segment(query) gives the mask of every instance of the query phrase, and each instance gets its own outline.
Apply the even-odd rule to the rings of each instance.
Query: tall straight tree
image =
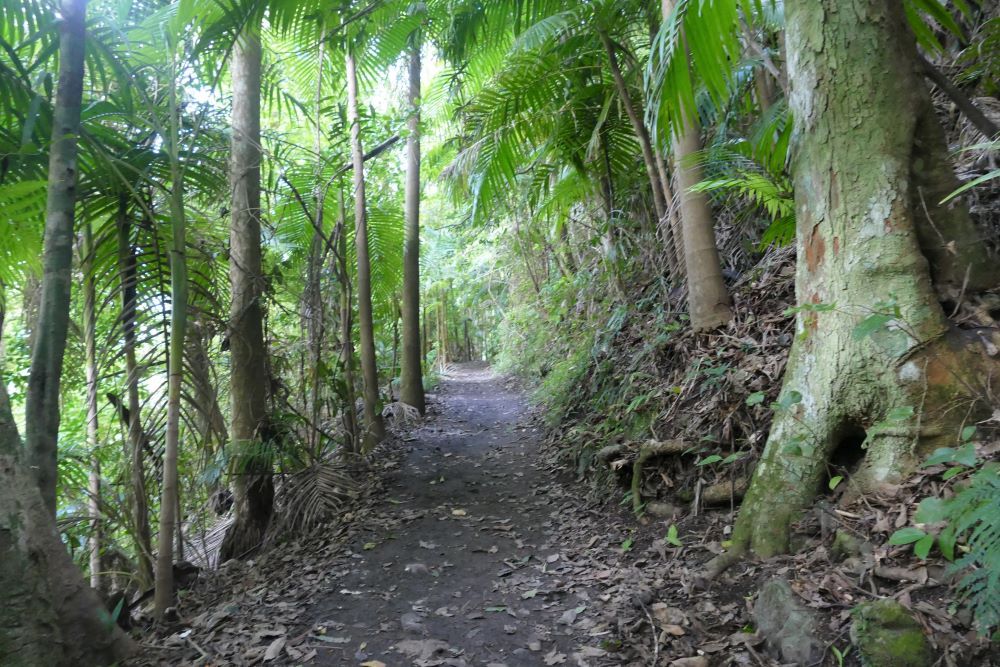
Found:
[[[368,242],[367,217],[364,172],[364,154],[361,136],[361,124],[359,108],[356,62],[350,43],[346,50],[346,77],[353,175],[355,211],[355,240],[357,261],[358,309],[360,336],[360,357],[363,383],[364,421],[363,451],[368,451],[384,437],[384,424],[378,408],[378,383],[372,309],[371,272]]]
[[[683,112],[682,129],[675,135],[673,143],[674,164],[679,190],[681,226],[685,271],[687,278],[689,315],[692,326],[696,331],[710,330],[725,324],[732,319],[731,302],[724,280],[714,232],[714,220],[706,192],[694,192],[692,188],[702,180],[702,170],[695,157],[702,149],[699,121],[691,111]],[[667,19],[674,8],[675,0],[662,0],[662,18]],[[685,38],[682,32],[678,37],[683,44]]]
[[[77,160],[84,68],[86,32],[86,0],[63,0],[59,7],[59,74],[53,118],[49,162],[41,299],[32,354],[25,409],[26,437],[30,464],[38,481],[44,503],[53,517],[56,511],[57,444],[60,416],[60,384],[69,320],[73,243],[78,171]]]
[[[405,200],[405,227],[403,261],[404,265],[402,311],[401,401],[416,408],[423,414],[425,410],[425,398],[423,389],[420,332],[420,282],[419,259],[420,240],[419,223],[420,199],[420,134],[421,54],[421,41],[419,33],[413,36],[409,56],[409,91],[410,113],[408,124]]]
[[[103,531],[100,503],[101,493],[101,471],[100,460],[97,454],[99,437],[98,402],[98,379],[96,337],[96,295],[93,233],[92,226],[88,220],[83,226],[81,249],[81,270],[83,274],[84,298],[83,311],[86,389],[87,445],[91,460],[88,484],[88,509],[91,519],[91,528],[89,564],[91,586],[99,591],[101,586],[101,558]]]
[[[168,91],[169,114],[166,146],[170,165],[170,204],[171,226],[170,269],[171,303],[167,379],[167,416],[165,434],[158,542],[155,573],[154,613],[160,619],[174,601],[173,564],[174,530],[178,529],[178,463],[180,444],[180,418],[188,308],[188,279],[186,249],[186,216],[184,202],[184,178],[180,158],[180,111],[177,98],[177,46],[170,45],[171,64]]]
[[[127,423],[130,459],[130,494],[132,519],[135,536],[139,581],[144,585],[151,583],[153,578],[151,538],[144,461],[145,434],[142,427],[139,388],[139,368],[136,356],[137,298],[138,280],[137,262],[132,243],[127,193],[120,193],[117,214],[118,267],[121,302],[122,343],[125,368],[125,389],[127,405]]]
[[[267,368],[263,326],[263,276],[260,219],[260,104],[262,53],[259,17],[239,37],[233,51],[231,74],[233,88],[231,182],[230,282],[232,297],[229,328],[231,352],[231,404],[232,470],[235,520],[222,543],[221,560],[240,557],[261,543],[272,515],[274,494],[271,459],[267,447]]]

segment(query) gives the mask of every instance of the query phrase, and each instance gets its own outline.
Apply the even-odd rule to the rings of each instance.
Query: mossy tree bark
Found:
[[[362,143],[355,55],[348,46],[346,60],[346,68],[348,107],[348,119],[350,126],[355,212],[355,239],[357,262],[357,289],[360,342],[360,356],[363,386],[364,410],[364,424],[363,451],[368,452],[385,437],[385,428],[378,404],[378,377],[374,336],[370,258],[369,253],[364,172],[364,154]]]
[[[421,52],[419,35],[415,35],[410,49],[409,60],[409,101],[411,106],[408,124],[405,205],[406,220],[404,246],[404,274],[402,308],[402,324],[401,401],[415,407],[423,414],[425,410],[425,400],[422,375],[420,332],[420,282],[419,259],[420,240],[419,229],[420,194],[420,136]]]
[[[995,274],[965,210],[936,204],[954,185],[941,132],[918,72],[915,47],[900,4],[891,0],[866,0],[846,5],[838,0],[798,0],[787,4],[787,42],[791,85],[790,108],[796,124],[795,184],[797,224],[797,331],[785,377],[782,396],[802,395],[778,413],[736,526],[731,557],[749,549],[764,557],[788,550],[790,526],[819,490],[831,455],[846,438],[864,436],[864,458],[846,481],[857,494],[900,479],[933,447],[957,442],[959,431],[997,368],[978,343],[950,328],[937,293],[959,288],[968,274],[967,290],[996,284]]]
[[[220,561],[242,557],[262,542],[273,512],[274,490],[267,429],[267,364],[263,328],[263,274],[260,223],[260,165],[261,161],[260,104],[262,54],[258,22],[246,28],[234,47],[231,73],[233,85],[231,180],[230,281],[231,289],[230,324],[231,374],[230,378],[232,463],[234,522],[224,538],[220,553]]]
[[[0,664],[30,667],[107,665],[123,659],[132,651],[131,642],[117,627],[68,554],[24,457],[24,451],[10,410],[4,382],[0,380]]]

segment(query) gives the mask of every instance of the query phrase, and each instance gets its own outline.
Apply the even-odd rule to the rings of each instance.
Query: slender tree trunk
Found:
[[[322,87],[326,45],[325,26],[321,28],[317,48],[317,76],[314,94],[314,112],[316,121],[313,135],[316,160],[314,185],[315,227],[310,255],[308,296],[311,314],[308,327],[312,366],[310,392],[311,421],[315,425],[319,424],[321,407],[321,379],[319,370],[323,349],[323,341],[326,330],[325,301],[322,294],[323,264],[330,249],[325,242],[322,232],[325,223],[324,214],[326,188],[323,182],[323,128],[320,120],[322,116]],[[322,440],[317,428],[313,427],[308,430],[310,437],[310,448],[317,460],[321,455]]]
[[[89,565],[91,586],[96,590],[101,590],[101,554],[103,545],[101,511],[101,471],[100,460],[97,452],[99,439],[98,426],[98,377],[96,343],[96,296],[93,235],[91,223],[87,221],[84,225],[81,251],[82,259],[81,264],[84,286],[83,322],[84,326],[87,426],[87,443],[91,464],[88,482],[88,509],[91,519],[91,534],[89,544]]]
[[[267,428],[267,369],[263,327],[263,279],[260,221],[260,100],[262,53],[258,24],[244,31],[234,48],[232,67],[233,88],[231,181],[232,209],[230,243],[230,281],[232,297],[230,316],[232,426],[234,521],[224,540],[220,554],[221,561],[241,557],[260,544],[272,516],[274,492]]]
[[[59,76],[52,122],[52,140],[50,146],[41,301],[28,383],[25,413],[27,446],[30,466],[36,476],[44,503],[54,517],[56,509],[57,463],[57,443],[60,415],[60,384],[69,320],[75,209],[77,190],[77,138],[80,123],[86,35],[86,0],[62,0],[59,11],[60,53]]]
[[[425,304],[423,307],[423,334],[421,342],[422,343],[421,356],[422,364],[426,365],[427,361],[427,357],[429,352],[430,326],[428,315],[428,308]]]
[[[414,407],[424,414],[425,404],[421,364],[420,322],[419,227],[420,193],[420,138],[419,134],[421,81],[421,39],[415,36],[411,47],[409,61],[409,101],[411,106],[408,124],[405,205],[406,222],[404,244],[404,266],[402,312],[402,336],[401,401]]]
[[[5,356],[5,348],[4,325],[6,320],[7,302],[6,286],[2,280],[0,280],[0,369],[2,369]]]
[[[465,345],[466,361],[472,361],[472,348],[470,335],[469,330],[469,318],[466,318],[463,323],[464,327],[464,337]]]
[[[4,381],[0,380],[0,664],[22,667],[102,667],[125,659],[133,650],[132,642],[111,622],[95,591],[86,584],[82,574],[70,558],[58,533],[51,513],[42,500],[36,480],[23,459],[24,452],[10,409]]]
[[[681,201],[680,210],[684,262],[687,280],[689,311],[692,327],[697,331],[712,330],[732,320],[731,302],[724,280],[714,230],[714,219],[706,193],[691,191],[702,179],[702,171],[696,157],[702,148],[698,119],[684,113],[682,131],[674,138],[674,162]],[[674,0],[661,0],[663,19],[667,19],[673,10]],[[686,48],[685,38],[682,33],[679,38]]]
[[[151,533],[149,518],[144,460],[144,447],[147,442],[141,423],[139,388],[139,371],[136,356],[137,261],[132,247],[127,194],[119,197],[116,227],[118,247],[118,266],[121,300],[121,320],[125,369],[125,385],[128,408],[126,426],[128,433],[130,461],[130,485],[131,515],[136,545],[139,582],[142,587],[149,587],[153,580]]]
[[[194,399],[196,410],[196,429],[203,448],[209,456],[214,456],[228,441],[228,429],[218,399],[218,394],[213,374],[212,363],[207,350],[209,336],[204,323],[199,318],[189,322],[189,332],[187,343],[187,356],[194,393]]]
[[[343,190],[341,187],[338,202],[338,214],[336,234],[338,241],[338,247],[335,259],[340,288],[341,360],[345,392],[344,399],[343,423],[350,451],[360,454],[362,444],[360,440],[357,421],[354,366],[353,327],[353,312],[350,276],[347,263],[346,218]]]
[[[364,154],[362,145],[355,57],[348,47],[346,59],[348,107],[348,118],[351,128],[351,146],[353,170],[355,211],[355,239],[358,268],[357,272],[358,294],[358,310],[360,334],[360,352],[363,383],[365,426],[363,450],[370,451],[385,435],[383,420],[378,407],[378,384],[371,293],[371,274],[368,241],[364,169]]]
[[[441,290],[441,295],[438,307],[438,349],[439,347],[437,362],[441,371],[445,371],[450,358],[449,349],[448,322],[448,294],[447,290]]]
[[[27,345],[29,353],[33,353],[38,331],[38,322],[41,294],[41,280],[33,273],[29,273],[25,278],[21,286],[22,300],[22,315],[27,337]]]
[[[155,574],[154,613],[159,619],[174,601],[173,568],[174,530],[179,519],[178,504],[178,460],[180,445],[180,415],[184,365],[184,351],[187,326],[188,300],[186,245],[186,219],[183,197],[183,176],[179,155],[179,133],[180,119],[176,91],[176,54],[171,54],[171,79],[169,83],[169,133],[168,146],[171,175],[170,203],[172,238],[170,253],[171,308],[168,368],[167,413],[164,450],[158,540]]]
[[[634,103],[618,62],[615,47],[608,34],[602,30],[599,35],[609,61],[609,66],[617,91],[631,123],[641,149],[645,166],[653,197],[654,207],[658,221],[663,221],[667,213],[667,209],[659,173],[650,136],[638,109]]]
[[[393,321],[393,338],[391,362],[389,373],[388,388],[388,397],[390,402],[395,400],[392,384],[396,374],[397,362],[399,358],[400,329],[399,325],[400,319],[400,307],[398,301],[394,302],[396,316]]]
[[[308,392],[305,403],[313,425],[320,423],[320,365],[324,334],[324,303],[321,292],[322,266],[325,259],[323,236],[315,232],[310,248],[307,270],[307,283],[303,301],[303,325],[307,335],[307,347],[309,355],[308,371],[303,379],[308,381]],[[308,448],[318,456],[320,439],[317,428],[308,428]],[[318,228],[322,230],[322,201],[320,200],[316,209],[316,221]]]
[[[786,5],[791,104],[798,140],[794,163],[797,222],[797,300],[802,306],[782,391],[789,408],[778,413],[735,528],[733,550],[715,564],[721,568],[748,548],[763,557],[788,550],[790,526],[822,485],[830,456],[841,446],[864,446],[862,462],[842,482],[853,495],[898,481],[935,447],[957,444],[961,428],[992,408],[983,402],[1000,371],[979,340],[950,328],[935,291],[960,275],[970,275],[969,285],[996,285],[996,272],[981,247],[965,244],[976,235],[964,208],[937,205],[951,180],[943,136],[917,69],[914,41],[899,3],[873,0],[845,5],[838,0],[797,0]],[[955,250],[938,262],[941,246]],[[815,304],[834,304],[832,310],[808,308]],[[941,237],[921,230],[934,224]]]

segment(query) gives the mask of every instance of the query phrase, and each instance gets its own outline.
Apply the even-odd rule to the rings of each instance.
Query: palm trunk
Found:
[[[96,343],[96,291],[94,271],[94,250],[92,226],[88,220],[83,226],[83,240],[81,250],[82,259],[81,266],[84,283],[84,297],[83,312],[86,386],[87,434],[87,446],[91,461],[88,483],[88,511],[91,518],[91,534],[89,544],[89,565],[91,586],[96,590],[101,589],[101,553],[103,546],[102,525],[100,508],[101,490],[101,471],[100,460],[97,453],[98,443],[98,377]]]
[[[45,507],[54,517],[56,510],[57,462],[57,443],[60,415],[60,384],[69,320],[77,175],[77,141],[81,112],[86,32],[85,28],[86,0],[62,0],[60,7],[59,77],[53,114],[49,164],[41,299],[28,383],[25,413],[27,446],[30,466],[36,476]]]
[[[351,146],[353,170],[355,213],[355,239],[357,260],[358,308],[360,335],[360,352],[363,387],[365,426],[363,451],[370,451],[385,435],[383,420],[378,408],[378,384],[371,293],[371,272],[369,255],[364,174],[364,154],[362,144],[358,97],[356,65],[353,55],[349,48],[346,57],[348,109],[348,118],[351,128]]]
[[[404,246],[404,267],[402,313],[402,336],[401,401],[418,409],[422,415],[425,411],[425,401],[422,376],[420,330],[419,221],[420,199],[420,139],[419,135],[421,79],[420,38],[414,37],[409,60],[409,99],[411,107],[408,125],[405,203],[406,220]]]
[[[130,493],[132,521],[136,547],[139,581],[141,586],[149,586],[153,580],[151,534],[147,501],[146,479],[144,465],[144,447],[147,441],[141,423],[139,388],[139,372],[136,356],[136,312],[137,274],[136,260],[132,245],[126,195],[120,195],[116,228],[118,243],[118,265],[121,299],[121,323],[126,377],[127,415],[126,425],[128,432],[130,463]]]
[[[689,316],[695,331],[705,331],[724,325],[732,319],[731,302],[724,280],[714,232],[714,220],[706,193],[691,191],[702,179],[702,172],[696,156],[702,149],[698,119],[688,114],[684,114],[682,131],[674,138],[674,161],[681,200],[680,211],[684,258],[688,289]],[[662,0],[663,19],[668,18],[673,9],[674,0]],[[679,39],[685,44],[683,33]]]
[[[168,369],[167,418],[165,435],[158,543],[155,574],[154,614],[161,619],[165,610],[173,604],[173,562],[174,532],[178,518],[178,459],[180,443],[180,407],[184,367],[184,353],[187,322],[188,296],[186,250],[185,246],[186,221],[183,197],[183,177],[179,155],[179,110],[176,95],[176,77],[172,76],[169,84],[169,133],[168,146],[171,175],[170,201],[172,236],[170,255],[171,309]],[[176,61],[172,59],[171,75],[176,75]]]
[[[800,310],[783,392],[798,391],[803,399],[778,414],[734,531],[734,554],[750,549],[763,557],[788,550],[790,526],[821,486],[829,460],[839,446],[854,446],[864,457],[855,469],[846,472],[845,487],[856,496],[900,480],[933,448],[957,444],[963,423],[973,423],[992,409],[984,400],[1000,371],[979,342],[950,329],[936,292],[964,274],[971,289],[996,285],[996,274],[980,244],[965,244],[975,233],[964,207],[938,206],[943,192],[954,185],[943,136],[918,70],[914,40],[899,3],[871,0],[847,6],[837,0],[799,0],[787,4],[787,39],[792,87],[790,109],[798,139],[794,172],[797,219],[797,298],[799,304],[836,304],[836,308]],[[885,319],[871,325],[872,307]],[[955,250],[938,260],[941,245]],[[941,238],[923,229],[934,225]]]
[[[263,326],[263,279],[260,221],[260,104],[262,49],[258,32],[259,25],[247,29],[238,40],[234,49],[231,71],[233,86],[231,182],[232,208],[230,243],[230,280],[232,299],[230,312],[231,379],[230,390],[232,410],[231,420],[234,521],[223,542],[219,559],[241,558],[261,543],[272,515],[274,493],[271,458],[267,438],[267,370]]]

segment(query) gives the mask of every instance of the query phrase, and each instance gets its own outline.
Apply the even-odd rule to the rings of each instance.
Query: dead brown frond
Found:
[[[337,520],[351,503],[361,496],[365,486],[356,470],[364,463],[352,461],[333,460],[316,463],[301,471],[288,476],[278,488],[276,502],[278,510],[268,536],[269,540],[285,534],[305,534],[322,524]]]

